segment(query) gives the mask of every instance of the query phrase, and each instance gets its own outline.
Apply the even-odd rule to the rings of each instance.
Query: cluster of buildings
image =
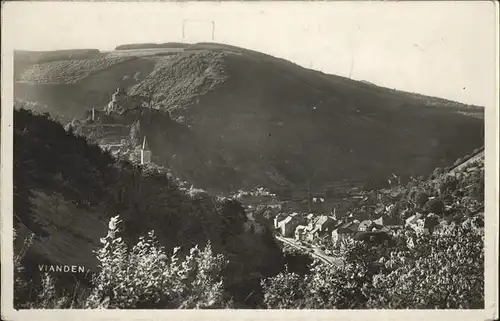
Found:
[[[352,213],[345,217],[339,218],[335,214],[331,215],[302,214],[296,213],[290,214],[280,213],[274,217],[273,224],[276,232],[287,238],[294,238],[295,240],[314,244],[322,240],[329,238],[334,245],[339,245],[342,241],[347,239],[390,240],[392,232],[399,229],[408,228],[416,231],[427,232],[431,233],[447,225],[452,223],[453,219],[452,215],[442,217],[432,213],[427,215],[419,213],[411,216],[405,220],[394,218],[386,214],[377,214],[373,213],[371,218],[369,212],[360,212],[356,213]],[[379,218],[373,219],[373,215]]]
[[[371,220],[367,212],[352,214],[339,220],[335,215],[317,215],[311,214],[303,215],[296,213],[288,215],[281,213],[274,218],[274,227],[283,237],[292,238],[298,241],[302,241],[310,243],[316,243],[321,239],[330,238],[334,244],[339,244],[343,239],[367,236],[371,237],[374,236],[388,237],[391,230],[403,228],[403,224],[397,220],[392,219],[388,216],[381,216],[377,219]]]
[[[344,240],[349,238],[366,239],[389,239],[393,231],[407,227],[417,231],[432,231],[440,225],[447,224],[446,218],[440,218],[439,216],[431,214],[426,216],[421,214],[413,215],[404,221],[382,214],[376,219],[370,218],[369,212],[352,213],[344,218],[339,218],[334,215],[325,215],[303,214],[296,213],[288,214],[280,213],[274,217],[273,224],[276,231],[284,237],[310,243],[317,243],[322,239],[330,238],[333,244],[338,245]]]

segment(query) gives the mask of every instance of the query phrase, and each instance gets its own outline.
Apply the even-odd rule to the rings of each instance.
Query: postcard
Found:
[[[494,2],[279,1],[159,2],[66,2],[2,2],[2,116],[1,120],[2,320],[105,319],[334,320],[498,320],[498,209],[499,205],[498,120],[498,4]]]

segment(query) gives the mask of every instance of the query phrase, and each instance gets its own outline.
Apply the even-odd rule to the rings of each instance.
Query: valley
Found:
[[[111,286],[87,297],[86,305],[107,300],[110,307],[128,306],[128,288],[138,288],[147,299],[137,299],[131,308],[153,307],[148,294],[167,308],[227,307],[254,308],[285,308],[296,305],[312,308],[387,306],[384,300],[358,291],[374,286],[373,275],[389,278],[405,269],[389,253],[402,251],[411,238],[424,251],[441,237],[448,240],[456,236],[478,246],[484,199],[484,108],[391,89],[305,68],[285,60],[242,48],[216,43],[181,44],[175,43],[164,46],[128,45],[106,52],[86,50],[37,53],[17,52],[16,65],[14,132],[14,211],[17,234],[16,251],[23,253],[24,240],[34,237],[24,257],[24,273],[35,273],[38,265],[79,266],[95,274],[80,279],[96,292],[91,283],[127,282],[120,297]],[[122,280],[103,273],[103,266],[114,260],[124,266]],[[342,297],[328,301],[317,283],[320,278],[332,283],[327,286],[345,289],[328,295]],[[22,289],[15,302],[30,302],[31,290]],[[281,293],[289,288],[296,292],[293,300],[288,301]],[[152,274],[160,275],[151,288],[143,287]],[[136,270],[136,280],[128,275],[127,263]],[[347,279],[359,272],[354,290]],[[115,251],[101,246],[107,242],[118,245]],[[142,257],[155,263],[148,267],[141,266]],[[74,284],[65,279],[61,294]],[[394,264],[385,270],[382,261]],[[178,275],[166,275],[167,271],[178,271]],[[158,274],[152,266],[164,267]],[[469,306],[480,304],[471,298]],[[145,236],[152,245],[144,246]]]

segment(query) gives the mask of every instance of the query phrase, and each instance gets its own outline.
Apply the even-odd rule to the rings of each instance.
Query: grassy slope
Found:
[[[281,268],[279,249],[267,230],[259,228],[258,223],[247,221],[239,203],[228,200],[211,198],[203,193],[195,192],[183,188],[173,179],[152,168],[141,169],[126,162],[116,162],[109,154],[90,144],[85,139],[66,132],[61,125],[42,115],[33,115],[28,111],[21,109],[15,111],[14,166],[14,207],[17,226],[20,221],[37,235],[27,263],[79,264],[95,270],[97,263],[92,252],[99,244],[99,238],[105,236],[108,218],[119,214],[125,224],[127,240],[131,241],[153,229],[168,251],[179,245],[185,250],[196,244],[203,245],[210,239],[215,250],[228,256],[232,262],[226,271],[228,278],[227,286],[238,296],[237,288],[252,275],[271,275]]]
[[[281,184],[295,188],[304,186],[309,179],[313,188],[344,179],[355,181],[381,181],[394,172],[403,176],[427,174],[438,166],[444,167],[483,143],[483,109],[409,93],[399,92],[303,68],[284,60],[250,50],[220,44],[197,44],[185,48],[184,52],[169,58],[158,58],[147,76],[129,87],[132,94],[153,94],[157,104],[179,116],[186,117],[192,136],[189,145],[204,148],[196,151],[196,161],[189,148],[175,147],[171,153],[163,152],[165,145],[171,144],[169,137],[159,134],[152,138],[153,155],[165,154],[163,160],[178,176],[187,177],[200,187],[224,189],[263,185],[276,188]],[[127,66],[133,73],[134,63]],[[84,80],[91,84],[93,76]],[[170,158],[174,154],[183,161]],[[77,92],[86,91],[85,87],[80,87]]]
[[[109,102],[112,93],[120,86],[126,88],[139,82],[151,72],[159,59],[147,57],[141,58],[130,56],[116,57],[111,57],[87,60],[69,60],[32,65],[23,72],[20,78],[32,80],[28,82],[16,82],[14,90],[16,98],[25,101],[32,101],[39,102],[47,106],[46,111],[59,118],[69,121],[74,117],[79,118],[83,116],[85,111],[93,107],[101,108]],[[63,66],[70,66],[75,73],[70,72]],[[95,64],[88,63],[95,62]]]
[[[20,76],[19,82],[43,84],[73,84],[98,72],[107,69],[116,64],[122,63],[132,58],[99,58],[95,59],[68,60],[49,62],[39,64],[35,64],[27,68]]]
[[[34,64],[40,64],[54,61],[75,60],[90,59],[102,56],[98,49],[76,49],[72,50],[41,51],[32,51],[18,50],[14,51],[14,63],[15,79],[19,79],[20,74],[27,68],[28,68]]]

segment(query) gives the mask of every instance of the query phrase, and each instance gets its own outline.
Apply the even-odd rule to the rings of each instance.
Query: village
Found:
[[[375,195],[371,192],[361,192],[354,188],[349,196],[343,195],[342,199],[327,199],[323,196],[310,196],[307,206],[291,206],[289,201],[278,200],[276,196],[261,188],[250,192],[241,192],[235,196],[251,211],[273,229],[277,239],[297,247],[308,248],[324,248],[325,243],[338,247],[343,241],[351,239],[365,240],[371,242],[390,242],[395,231],[403,229],[410,229],[423,232],[432,232],[449,224],[453,221],[453,216],[441,216],[431,213],[426,215],[419,213],[414,214],[403,220],[390,215],[393,205],[383,207],[382,203],[391,203],[390,200],[398,196],[395,192],[388,189],[380,191]],[[367,205],[360,207],[364,210],[349,211],[343,210],[338,210],[334,203],[339,201],[348,202],[354,202]],[[265,207],[264,215],[260,214],[255,214],[258,207]],[[323,254],[330,255],[330,251],[326,250]],[[373,203],[373,196],[378,202]]]

